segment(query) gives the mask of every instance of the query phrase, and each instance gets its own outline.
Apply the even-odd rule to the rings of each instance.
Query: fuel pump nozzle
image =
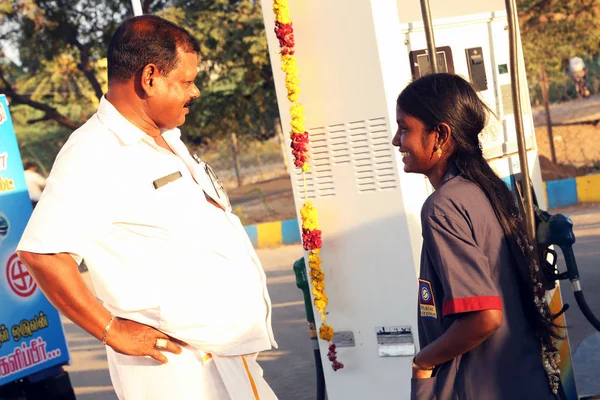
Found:
[[[555,272],[554,279],[562,280],[569,279],[577,303],[583,314],[590,323],[596,330],[600,331],[600,322],[590,309],[585,299],[580,282],[576,259],[572,247],[576,240],[573,230],[573,224],[569,217],[562,214],[551,215],[546,211],[541,210],[537,207],[534,207],[537,221],[537,241],[540,248],[545,250],[541,261],[547,263],[546,267],[552,266],[551,270]],[[558,246],[562,251],[567,269],[564,273],[558,273],[555,266],[557,260],[556,253],[548,247],[552,245]],[[548,255],[553,255],[553,261],[548,261]]]

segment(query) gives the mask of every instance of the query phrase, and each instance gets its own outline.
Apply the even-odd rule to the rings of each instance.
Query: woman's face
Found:
[[[396,115],[398,129],[393,139],[392,144],[399,148],[404,166],[404,171],[410,173],[419,173],[427,175],[440,158],[435,154],[437,149],[435,131],[430,131],[421,120],[405,113],[401,110],[397,108]]]

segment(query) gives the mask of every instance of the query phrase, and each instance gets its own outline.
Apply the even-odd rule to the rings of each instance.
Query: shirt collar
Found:
[[[103,124],[111,131],[126,145],[133,144],[150,137],[146,133],[132,123],[127,119],[102,95],[97,113],[98,117]],[[179,139],[181,136],[181,131],[177,128],[174,129],[162,131],[161,135]]]
[[[126,145],[137,143],[145,137],[146,133],[132,123],[127,119],[102,95],[97,113],[100,122],[104,125],[111,131]]]
[[[442,178],[442,179],[440,183],[440,187],[447,182],[460,175],[460,172],[457,167],[453,164],[447,169],[447,170]]]
[[[179,128],[175,128],[173,129],[161,131],[161,135],[166,142],[170,144],[170,140],[180,140],[181,136],[181,132]]]

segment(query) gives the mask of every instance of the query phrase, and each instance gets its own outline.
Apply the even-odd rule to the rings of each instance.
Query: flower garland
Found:
[[[542,342],[542,362],[547,374],[550,388],[554,394],[558,393],[560,382],[560,357],[558,347],[555,339],[551,339],[550,343]],[[553,316],[546,298],[546,292],[539,278],[540,272],[539,263],[534,259],[531,260],[530,271],[533,287],[535,305],[542,316],[549,320],[553,320]],[[517,237],[517,243],[526,259],[528,254],[533,253],[536,249],[529,244],[527,237]],[[522,219],[519,218],[522,224]]]
[[[307,162],[309,157],[308,153],[309,135],[304,126],[304,110],[298,101],[300,92],[298,75],[299,71],[296,60],[293,28],[287,0],[274,0],[273,9],[276,17],[275,26],[275,33],[279,41],[280,49],[281,67],[286,76],[285,83],[287,90],[287,96],[291,104],[290,108],[291,122],[291,146],[295,166],[302,169],[303,179],[310,168]],[[328,298],[325,292],[325,277],[321,265],[320,251],[322,246],[321,231],[319,227],[317,211],[310,200],[306,200],[307,192],[305,184],[304,191],[305,202],[300,210],[302,222],[302,241],[304,249],[308,252],[309,267],[314,304],[321,316],[322,323],[319,329],[319,337],[330,343],[328,357],[335,372],[345,366],[337,360],[336,344],[331,343],[335,330],[326,322]]]

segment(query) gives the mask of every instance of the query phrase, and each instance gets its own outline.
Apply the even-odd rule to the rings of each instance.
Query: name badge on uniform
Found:
[[[421,318],[437,319],[437,313],[434,300],[434,296],[431,283],[427,280],[419,279],[419,298],[420,314]]]
[[[173,173],[153,181],[153,185],[155,189],[158,189],[166,185],[171,182],[175,181],[180,178],[182,177],[182,173],[179,171],[177,171]]]

